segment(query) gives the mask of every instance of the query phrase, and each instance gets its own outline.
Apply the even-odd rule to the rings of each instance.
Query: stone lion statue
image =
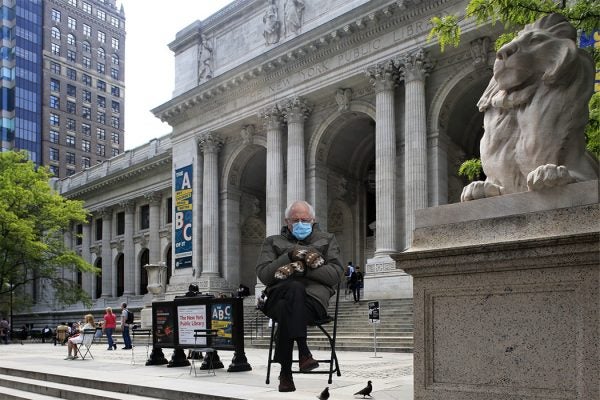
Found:
[[[482,167],[487,177],[485,181],[472,182],[462,190],[461,201],[465,201],[529,190],[536,190],[570,183],[598,178],[598,161],[585,150],[584,128],[588,121],[588,102],[593,93],[594,65],[592,58],[583,50],[576,47],[576,30],[561,14],[550,14],[525,27],[514,40],[502,47],[497,53],[492,78],[478,103],[478,109],[484,113],[484,133],[480,145]]]

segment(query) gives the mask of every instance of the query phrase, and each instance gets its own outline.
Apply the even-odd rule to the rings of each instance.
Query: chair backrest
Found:
[[[94,328],[92,329],[84,329],[82,335],[83,335],[82,340],[82,344],[88,347],[91,345],[95,336],[96,329]]]

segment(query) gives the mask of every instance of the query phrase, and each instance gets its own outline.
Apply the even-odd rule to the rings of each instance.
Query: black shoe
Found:
[[[114,351],[115,350],[117,349],[117,345],[115,344],[113,344]]]
[[[130,347],[124,347],[121,349],[127,350],[132,349],[131,345]]]

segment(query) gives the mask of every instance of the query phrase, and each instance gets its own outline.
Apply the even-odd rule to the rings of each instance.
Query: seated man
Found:
[[[307,344],[307,326],[326,317],[330,298],[335,292],[335,288],[343,276],[344,270],[340,261],[339,247],[333,234],[320,231],[315,223],[315,213],[313,207],[305,201],[295,201],[288,206],[285,212],[285,223],[280,234],[266,238],[261,250],[256,267],[258,277],[265,287],[267,299],[262,311],[269,317],[278,322],[278,330],[274,360],[281,364],[279,391],[284,392],[296,391],[291,372],[294,340],[298,346],[300,371],[306,372],[318,367],[318,363],[313,359]]]

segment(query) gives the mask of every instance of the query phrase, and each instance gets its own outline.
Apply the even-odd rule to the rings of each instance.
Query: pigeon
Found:
[[[325,400],[329,399],[330,395],[329,393],[329,389],[330,388],[326,387],[317,398],[320,400]]]
[[[367,386],[358,392],[357,392],[353,395],[362,395],[364,399],[366,397],[364,396],[369,396],[370,398],[372,397],[370,393],[371,393],[373,389],[372,387],[372,383],[370,380],[367,382]]]

